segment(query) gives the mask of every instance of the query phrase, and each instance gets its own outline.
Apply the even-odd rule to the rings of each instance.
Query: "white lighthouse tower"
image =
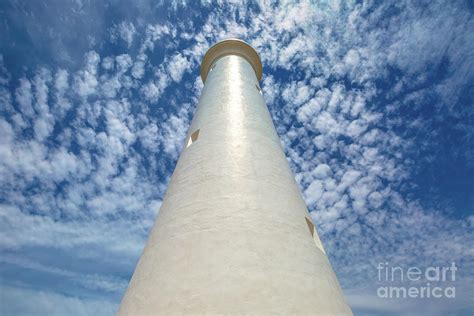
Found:
[[[117,315],[266,315],[270,314],[289,315],[352,315],[314,227],[287,161],[259,86],[262,75],[262,64],[256,51],[245,42],[235,39],[226,39],[209,48],[201,64],[201,76],[205,85],[177,165],[171,179],[158,216],[120,307]]]

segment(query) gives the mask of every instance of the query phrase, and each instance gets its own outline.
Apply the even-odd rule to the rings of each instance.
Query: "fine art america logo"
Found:
[[[406,268],[398,266],[391,266],[386,262],[384,263],[379,263],[377,268],[378,272],[378,281],[386,286],[380,286],[377,290],[378,297],[385,298],[455,298],[455,287],[452,283],[455,281],[457,268],[453,261],[450,266],[433,266],[422,268],[414,266]]]

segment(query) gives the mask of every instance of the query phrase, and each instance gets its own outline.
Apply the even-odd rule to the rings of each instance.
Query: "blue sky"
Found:
[[[472,302],[474,278],[473,253],[474,197],[474,7],[470,1],[358,1],[213,3],[134,1],[55,1],[1,1],[0,6],[0,295],[1,315],[113,315],[120,301],[158,211],[202,88],[199,72],[200,61],[210,45],[223,38],[237,37],[247,41],[259,51],[264,66],[263,93],[291,166],[344,292],[356,315],[471,315],[474,306]],[[377,266],[381,261],[401,268],[457,265],[456,298],[386,299],[377,298]],[[399,286],[415,285],[405,280]]]

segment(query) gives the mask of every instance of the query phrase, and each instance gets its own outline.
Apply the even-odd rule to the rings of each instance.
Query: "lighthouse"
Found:
[[[257,52],[248,44],[238,39],[226,39],[209,48],[202,61],[200,72],[204,87],[178,161],[170,181],[157,218],[118,311],[118,315],[270,315],[352,315],[344,297],[288,163],[262,94],[259,82],[262,77],[262,64]]]

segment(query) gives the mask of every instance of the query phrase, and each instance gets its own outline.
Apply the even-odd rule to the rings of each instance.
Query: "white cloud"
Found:
[[[114,57],[108,56],[104,58],[103,57],[102,63],[102,67],[107,70],[113,70],[115,63]]]
[[[132,61],[131,57],[127,54],[123,54],[118,56],[115,58],[117,64],[119,68],[119,72],[122,73],[128,70],[132,65]]]
[[[157,102],[161,95],[164,91],[167,86],[167,77],[163,75],[156,80],[151,81],[146,84],[141,88],[141,92],[142,92],[144,97],[149,101],[153,102]]]
[[[75,84],[75,91],[78,95],[82,97],[86,97],[96,92],[96,88],[98,85],[98,81],[96,77],[97,70],[97,66],[100,60],[100,56],[96,52],[92,51],[86,54],[85,69],[80,71],[76,74],[74,78]]]
[[[291,41],[287,46],[282,49],[279,55],[279,59],[278,61],[283,67],[287,69],[291,69],[292,67],[292,62],[291,64],[292,59],[296,57],[298,53],[299,54],[304,53],[306,49],[308,44],[306,40],[308,39],[306,39],[301,36],[299,36],[295,38],[291,40]]]
[[[340,124],[338,122],[329,112],[325,111],[319,113],[319,115],[314,118],[313,123],[316,130],[323,134],[341,134],[342,132],[342,128]]]
[[[133,41],[136,30],[134,24],[131,22],[122,22],[112,30],[112,39],[117,39],[115,38],[119,37],[126,43],[128,47],[130,47]]]
[[[141,54],[137,57],[137,61],[134,64],[132,70],[132,76],[136,79],[141,79],[143,76],[145,72],[145,64],[147,59],[147,55],[143,54]]]
[[[167,69],[169,73],[171,78],[176,82],[179,82],[186,71],[189,70],[191,64],[192,63],[188,62],[187,58],[180,54],[177,54],[173,56],[169,62],[168,69]]]
[[[347,135],[354,138],[358,138],[368,127],[366,123],[360,120],[353,120],[347,127]]]
[[[320,164],[312,171],[312,175],[317,179],[324,179],[330,176],[332,172],[331,173],[331,168],[326,164]]]
[[[33,98],[31,89],[32,89],[30,81],[25,78],[19,80],[19,85],[16,90],[15,94],[15,98],[23,115],[24,115],[28,118],[32,118],[34,115],[34,111],[32,105],[32,98]]]
[[[113,315],[117,308],[116,303],[103,300],[85,299],[63,295],[57,293],[38,290],[27,289],[20,287],[2,286],[1,290],[3,302],[10,302],[7,304],[3,304],[0,308],[1,313],[5,315],[59,315]]]
[[[163,36],[171,34],[174,36],[175,30],[167,25],[164,25],[157,24],[153,25],[147,25],[146,27],[145,34],[145,38],[142,42],[140,50],[140,53],[145,53],[145,51],[149,50],[153,51],[153,50],[155,46],[155,42],[162,38]]]
[[[313,181],[308,187],[305,191],[306,201],[309,205],[313,204],[314,203],[320,199],[323,193],[323,187],[321,182],[319,181]]]
[[[59,69],[56,73],[55,78],[55,83],[54,83],[58,98],[64,97],[65,93],[66,93],[68,88],[69,88],[69,74],[67,70],[63,69]],[[58,101],[58,105],[62,107],[66,107],[66,105],[59,102]]]

